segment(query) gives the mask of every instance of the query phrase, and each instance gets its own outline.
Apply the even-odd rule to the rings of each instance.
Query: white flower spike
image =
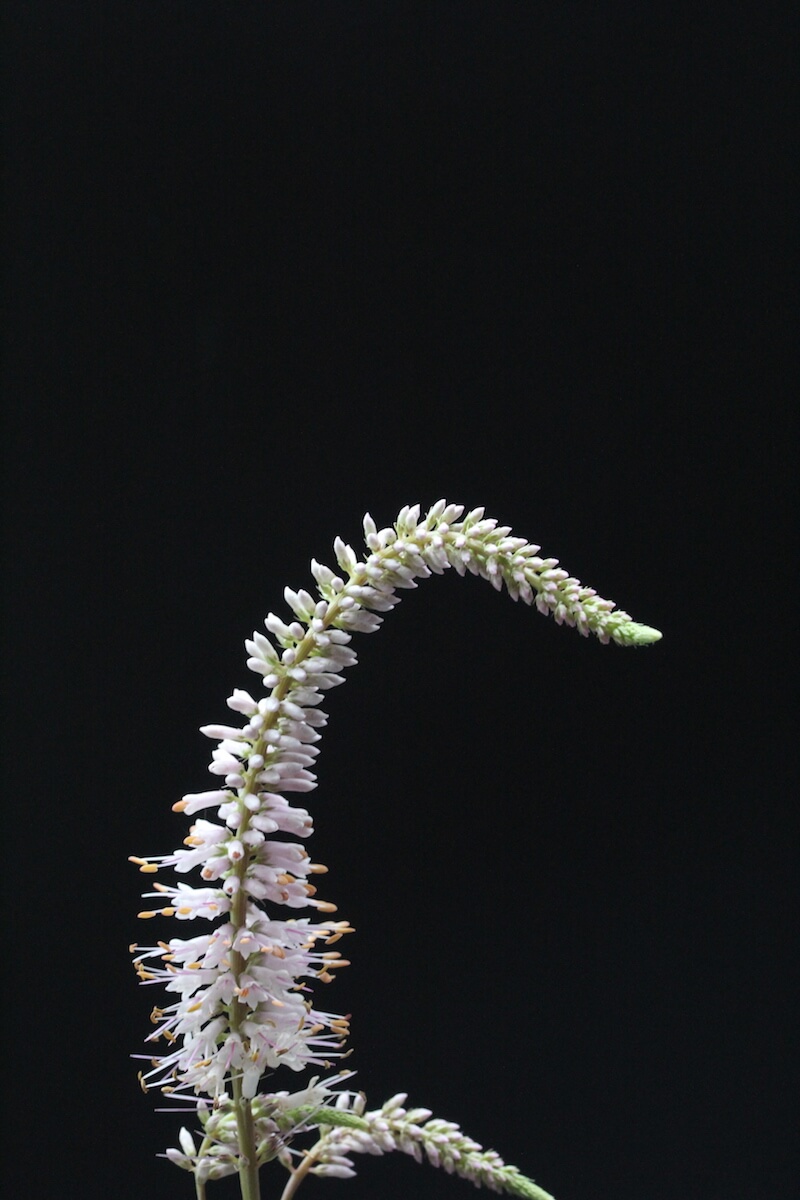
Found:
[[[350,1077],[347,1071],[294,1093],[258,1091],[263,1078],[283,1066],[300,1073],[311,1066],[328,1070],[345,1054],[348,1019],[316,1007],[311,985],[330,982],[348,961],[331,947],[352,930],[346,921],[332,919],[336,906],[319,898],[311,877],[325,872],[293,838],[307,839],[313,830],[311,815],[285,796],[316,788],[315,761],[326,715],[319,706],[325,691],[343,682],[343,671],[357,662],[349,643],[353,632],[374,632],[400,598],[396,593],[452,566],[461,576],[469,571],[557,621],[622,646],[641,646],[660,640],[659,631],[637,623],[559,567],[557,559],[539,557],[539,549],[475,508],[462,519],[463,507],[440,500],[422,519],[419,506],[403,507],[393,527],[380,529],[367,513],[363,522],[366,550],[363,560],[338,537],[333,541],[337,570],[311,561],[317,594],[285,588],[289,623],[272,613],[246,643],[248,667],[262,679],[263,697],[236,688],[226,704],[244,723],[203,725],[202,732],[219,743],[209,765],[215,788],[185,795],[173,808],[196,817],[183,844],[174,854],[131,858],[146,875],[171,866],[179,875],[198,870],[202,886],[153,884],[157,905],[139,916],[216,922],[199,935],[133,947],[135,967],[142,983],[163,985],[173,1002],[153,1008],[150,1043],[167,1042],[163,1051],[145,1055],[149,1067],[140,1077],[143,1088],[156,1087],[197,1116],[200,1145],[185,1127],[167,1158],[194,1174],[197,1198],[203,1200],[207,1181],[238,1172],[243,1200],[260,1200],[258,1167],[276,1157],[290,1170],[282,1200],[290,1200],[308,1173],[347,1176],[355,1173],[349,1154],[399,1149],[491,1189],[537,1200],[550,1200],[547,1193],[448,1123],[433,1119],[427,1110],[404,1111],[402,1094],[373,1112],[364,1112],[364,1099],[334,1088]],[[322,1130],[319,1140],[296,1164],[292,1141],[316,1125]],[[277,907],[312,910],[321,918],[277,916]]]

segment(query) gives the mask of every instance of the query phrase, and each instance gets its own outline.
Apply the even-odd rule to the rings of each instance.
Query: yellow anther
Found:
[[[129,861],[130,861],[138,865],[141,873],[156,873],[158,869],[157,864],[150,863],[148,860],[135,856],[129,856]]]
[[[346,920],[335,922],[330,921],[324,923],[324,927],[330,930],[330,935],[326,940],[327,944],[331,944],[344,934],[355,932],[355,929]],[[320,934],[317,936],[324,936]]]

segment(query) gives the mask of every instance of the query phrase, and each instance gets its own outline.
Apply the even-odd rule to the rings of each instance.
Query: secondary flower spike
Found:
[[[310,562],[315,591],[285,589],[286,615],[268,614],[264,628],[246,641],[247,665],[260,679],[259,695],[235,688],[227,703],[235,722],[205,725],[201,731],[216,743],[208,769],[214,780],[210,789],[185,794],[173,808],[194,818],[182,846],[170,854],[131,857],[148,877],[165,868],[199,876],[197,884],[154,882],[141,917],[203,923],[199,934],[132,948],[141,983],[164,986],[171,1002],[154,1006],[143,1087],[157,1087],[195,1115],[201,1126],[199,1149],[186,1129],[167,1157],[194,1173],[198,1196],[203,1196],[206,1180],[239,1171],[245,1200],[257,1200],[259,1165],[279,1156],[292,1171],[287,1196],[311,1166],[292,1168],[289,1147],[294,1137],[317,1124],[308,1114],[338,1094],[346,1108],[350,1094],[333,1090],[350,1075],[347,1071],[295,1093],[259,1091],[262,1080],[281,1068],[331,1070],[344,1053],[349,1021],[317,1004],[312,986],[332,981],[347,961],[334,946],[351,927],[333,916],[336,906],[317,895],[317,879],[327,869],[310,858],[304,844],[313,831],[311,814],[296,801],[316,787],[317,744],[328,718],[320,706],[325,691],[344,682],[343,672],[357,661],[350,644],[354,632],[373,633],[400,599],[399,592],[451,567],[463,576],[468,571],[581,633],[623,646],[642,646],[661,639],[659,631],[638,623],[563,570],[559,563],[476,508],[462,517],[464,507],[440,501],[423,516],[418,505],[402,508],[393,526],[380,529],[368,514],[363,521],[366,550],[360,556],[339,538],[334,541],[335,567]],[[464,1137],[456,1127],[427,1124],[425,1154],[433,1162],[446,1131],[454,1153],[473,1154],[466,1176],[495,1190],[520,1191],[520,1176]],[[357,1148],[358,1136],[341,1133],[329,1143],[349,1152]],[[331,1157],[317,1164],[333,1174]]]

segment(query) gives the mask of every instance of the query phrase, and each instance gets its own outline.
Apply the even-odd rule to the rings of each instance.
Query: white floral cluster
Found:
[[[338,571],[311,560],[317,595],[286,588],[284,595],[293,617],[287,622],[272,613],[247,642],[248,666],[260,677],[266,694],[259,698],[236,688],[226,703],[244,722],[204,726],[202,731],[217,742],[208,771],[219,781],[215,789],[185,795],[173,808],[190,816],[216,809],[216,818],[197,817],[182,847],[172,854],[132,858],[146,874],[171,866],[179,875],[198,868],[202,886],[153,884],[157,905],[140,916],[167,916],[189,922],[199,917],[217,923],[198,935],[135,948],[135,965],[143,983],[164,985],[175,1002],[153,1008],[151,1042],[167,1042],[166,1050],[152,1057],[141,1082],[193,1102],[205,1095],[223,1106],[232,1086],[235,1099],[255,1100],[262,1077],[282,1065],[298,1072],[314,1065],[328,1069],[343,1052],[348,1020],[315,1006],[310,985],[333,980],[335,970],[348,964],[332,946],[351,929],[346,922],[326,918],[336,907],[318,898],[311,878],[327,869],[312,862],[300,841],[313,832],[310,814],[285,798],[314,789],[317,743],[328,718],[320,706],[325,691],[343,682],[342,670],[357,663],[349,644],[353,632],[373,632],[398,601],[397,591],[451,567],[463,575],[468,571],[579,630],[624,645],[646,644],[661,635],[639,624],[558,567],[558,563],[475,508],[461,520],[463,507],[439,501],[421,518],[419,506],[403,507],[393,527],[379,530],[368,514],[363,520],[367,552],[363,561],[339,537],[333,542]],[[314,910],[326,919],[276,918],[264,905]]]
[[[261,1166],[277,1157],[286,1163],[287,1147],[294,1138],[314,1127],[316,1114],[327,1111],[323,1106],[332,1099],[350,1094],[334,1092],[335,1087],[353,1073],[345,1073],[323,1084],[315,1077],[306,1088],[294,1093],[280,1092],[267,1096],[258,1096],[252,1102],[253,1140],[257,1165]],[[200,1124],[198,1135],[201,1139],[199,1147],[194,1135],[184,1127],[179,1132],[180,1148],[168,1148],[164,1157],[176,1165],[194,1174],[200,1184],[238,1172],[242,1153],[234,1108],[230,1098],[225,1097],[212,1106],[205,1101],[198,1103],[196,1115]]]
[[[421,1163],[424,1157],[434,1166],[456,1174],[494,1192],[503,1192],[533,1200],[554,1200],[551,1196],[514,1167],[507,1166],[496,1152],[483,1150],[481,1145],[463,1133],[457,1124],[434,1118],[430,1110],[423,1108],[405,1110],[406,1093],[397,1094],[377,1110],[366,1112],[364,1095],[352,1097],[342,1092],[336,1103],[336,1110],[344,1110],[361,1117],[360,1125],[329,1126],[311,1152],[315,1162],[310,1171],[318,1175],[346,1178],[356,1174],[350,1154],[362,1153],[378,1155],[399,1149]],[[336,1121],[336,1113],[326,1109],[319,1119]]]

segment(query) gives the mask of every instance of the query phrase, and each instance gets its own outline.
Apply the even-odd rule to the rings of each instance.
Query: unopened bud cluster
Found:
[[[424,1157],[433,1165],[495,1192],[502,1192],[534,1200],[554,1200],[549,1194],[513,1167],[506,1165],[495,1151],[484,1151],[481,1145],[463,1133],[457,1124],[435,1118],[427,1108],[405,1109],[406,1093],[399,1093],[377,1110],[366,1112],[363,1094],[350,1099],[346,1093],[337,1098],[336,1109],[360,1116],[360,1123],[335,1121],[337,1115],[329,1110],[318,1117],[318,1121],[330,1120],[331,1126],[314,1149],[316,1164],[311,1170],[318,1175],[346,1178],[356,1174],[350,1155],[365,1153],[378,1156],[398,1149],[422,1163]]]

